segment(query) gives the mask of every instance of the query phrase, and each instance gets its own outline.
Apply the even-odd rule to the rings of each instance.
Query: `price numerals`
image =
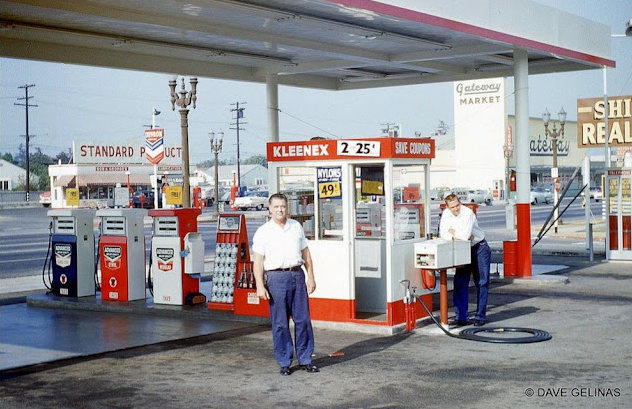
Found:
[[[338,140],[337,143],[337,154],[340,156],[349,156],[372,157],[380,157],[380,143],[375,141],[360,141],[342,140]]]
[[[319,194],[321,198],[341,197],[340,182],[331,182],[319,183]]]

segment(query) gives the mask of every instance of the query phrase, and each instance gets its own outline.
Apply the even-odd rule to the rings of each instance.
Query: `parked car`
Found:
[[[45,207],[50,207],[51,205],[51,192],[49,191],[45,192],[44,192],[39,195],[39,203],[43,205]]]
[[[590,190],[590,198],[596,200],[594,201],[598,202],[603,199],[603,195],[602,188],[600,187],[591,187]],[[585,196],[584,192],[583,191],[580,195]]]
[[[455,194],[459,199],[463,203],[491,204],[493,199],[491,194],[485,190],[481,190],[464,188],[455,188],[450,191]]]
[[[449,194],[451,189],[449,187],[443,186],[441,187],[437,187],[433,189],[430,190],[430,199],[433,200],[442,200]]]
[[[268,208],[269,203],[268,200],[269,195],[267,191],[250,191],[244,196],[235,198],[234,206],[242,210],[247,210],[251,208],[255,208],[257,210],[261,210],[264,208]]]
[[[533,187],[530,192],[530,202],[534,205],[540,203],[545,203],[547,204],[553,201],[553,196],[549,189],[545,189],[540,187]]]
[[[148,208],[146,209],[154,208],[154,190],[139,190],[134,192],[133,191],[132,199],[133,203],[133,207],[138,208]],[[162,205],[162,197],[159,193],[158,202],[159,207],[163,206]],[[145,196],[143,197],[141,201],[141,196]]]

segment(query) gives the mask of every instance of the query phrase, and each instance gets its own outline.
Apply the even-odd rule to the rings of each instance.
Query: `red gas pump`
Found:
[[[96,216],[101,218],[101,233],[99,243],[99,249],[101,272],[101,300],[127,301],[145,299],[146,294],[145,279],[146,256],[145,251],[144,216],[148,213],[142,209],[104,209],[97,211]]]
[[[201,187],[196,185],[193,189],[193,207],[197,208],[201,208],[203,207],[203,203],[201,199]]]
[[[201,214],[201,210],[197,208],[177,208],[175,209],[151,209],[148,213],[154,220],[154,225],[151,249],[151,273],[153,280],[153,289],[154,303],[163,304],[184,305],[188,297],[199,294],[200,276],[204,266],[204,246],[199,233],[197,233],[197,217]]]

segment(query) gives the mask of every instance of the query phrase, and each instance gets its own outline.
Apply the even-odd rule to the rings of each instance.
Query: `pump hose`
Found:
[[[482,342],[515,344],[520,343],[531,343],[549,340],[553,337],[547,332],[542,330],[536,329],[517,327],[498,327],[476,328],[469,328],[462,331],[457,335],[451,333],[443,327],[429,309],[420,296],[415,295],[415,297],[420,303],[434,323],[447,335],[454,338]],[[479,332],[494,333],[529,333],[533,335],[522,337],[514,337],[510,338],[502,337],[482,336],[478,335]]]
[[[53,224],[52,220],[49,224],[49,240],[47,248],[47,252],[43,266],[42,275],[42,279],[45,286],[48,290],[52,290],[51,282],[52,282],[50,275],[50,266],[52,259],[51,249],[52,243],[52,228]],[[48,272],[49,280],[47,283],[46,278],[46,267],[48,263]],[[49,258],[50,255],[50,260]]]
[[[149,264],[149,267],[147,273],[147,281],[148,287],[153,298],[153,283],[151,278],[152,260],[152,247],[153,243],[151,240],[150,242]]]
[[[98,279],[98,268],[100,261],[100,234],[98,238],[97,237],[97,242],[95,256],[94,280],[96,290],[100,292],[101,292],[101,285]]]

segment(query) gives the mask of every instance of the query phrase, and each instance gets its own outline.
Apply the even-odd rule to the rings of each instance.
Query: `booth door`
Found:
[[[384,173],[384,165],[363,165],[355,167],[355,208],[354,248],[355,318],[359,319],[386,320],[387,304],[386,244],[385,230],[384,226],[385,218]]]
[[[631,174],[630,170],[617,170],[615,175],[608,175],[610,215],[609,218],[609,237],[610,259],[615,260],[632,260],[632,238],[631,213],[632,203],[630,191],[631,183]]]

